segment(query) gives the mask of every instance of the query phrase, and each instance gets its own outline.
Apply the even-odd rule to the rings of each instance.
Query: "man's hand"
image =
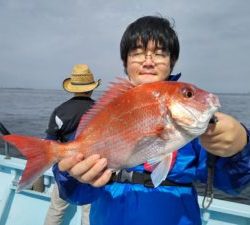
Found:
[[[242,125],[238,121],[232,117],[228,115],[219,112],[215,114],[218,120],[219,121],[214,124],[209,125],[207,131],[200,137],[202,145],[206,150],[215,155],[223,157],[229,157],[237,153],[242,150],[247,143],[247,136],[246,131]]]
[[[62,159],[58,164],[59,170],[62,171],[67,171],[69,174],[80,182],[85,183],[87,183],[95,187],[100,187],[106,184],[110,179],[112,173],[111,170],[106,168],[107,164],[107,159],[103,158],[100,158],[100,155],[95,154],[84,159],[83,155],[80,152],[79,154],[66,158]]]

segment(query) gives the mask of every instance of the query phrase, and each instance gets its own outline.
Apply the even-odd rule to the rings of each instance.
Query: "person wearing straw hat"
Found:
[[[94,101],[91,97],[93,90],[97,88],[100,85],[101,81],[100,79],[95,81],[92,73],[89,68],[87,64],[78,64],[74,66],[70,77],[65,79],[63,82],[63,86],[64,90],[70,93],[74,94],[74,97],[63,103],[56,108],[51,115],[47,130],[46,131],[47,135],[46,139],[53,140],[57,140],[61,142],[66,142],[70,140],[74,139],[75,132],[81,117],[94,103]],[[76,211],[76,206],[71,205],[59,197],[58,187],[55,185],[52,192],[51,197],[51,203],[48,210],[45,220],[44,225],[60,225],[63,221],[66,210],[72,210],[72,214]],[[87,206],[83,206],[82,224],[86,225],[89,224],[88,213],[89,215],[89,205],[85,205]]]

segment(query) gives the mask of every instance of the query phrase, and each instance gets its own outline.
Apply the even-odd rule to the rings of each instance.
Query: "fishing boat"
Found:
[[[43,187],[42,191],[32,190],[25,190],[20,192],[16,192],[17,184],[20,177],[25,167],[26,161],[27,160],[15,157],[10,157],[9,152],[9,145],[4,142],[4,154],[0,154],[0,179],[1,183],[0,190],[0,225],[43,225],[47,210],[50,203],[50,195],[54,182],[53,174],[51,170],[46,171],[44,174]],[[250,225],[250,205],[226,201],[224,200],[214,199],[212,203],[208,209],[203,209],[201,206],[201,212],[203,225]],[[77,225],[81,224],[81,207],[71,206],[65,215],[63,225]],[[199,204],[202,205],[202,197],[199,195]]]

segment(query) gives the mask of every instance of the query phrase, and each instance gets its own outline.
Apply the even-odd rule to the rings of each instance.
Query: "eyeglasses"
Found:
[[[128,54],[132,61],[132,62],[143,63],[146,59],[147,57],[151,57],[151,60],[155,63],[159,64],[160,63],[166,63],[166,60],[169,55],[170,54],[165,51],[161,50],[154,51],[156,52],[151,52],[149,55],[148,52],[143,50],[135,50],[133,51],[132,51]]]

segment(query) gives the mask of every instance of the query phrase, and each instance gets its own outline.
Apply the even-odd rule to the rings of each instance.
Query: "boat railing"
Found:
[[[6,142],[4,142],[4,151],[5,159],[10,159],[11,158],[10,155],[10,145]]]
[[[50,204],[50,196],[53,188],[54,180],[53,174],[51,169],[47,170],[43,175],[44,187],[44,192],[39,192],[31,188],[18,192],[17,191],[17,186],[22,173],[25,167],[26,160],[13,157],[7,159],[5,155],[0,154],[0,178],[1,182],[0,193],[0,225],[24,225],[33,225],[35,220],[35,225],[43,225],[48,208]],[[66,225],[81,224],[81,207],[71,205],[67,210],[65,215],[65,219],[62,225]]]

